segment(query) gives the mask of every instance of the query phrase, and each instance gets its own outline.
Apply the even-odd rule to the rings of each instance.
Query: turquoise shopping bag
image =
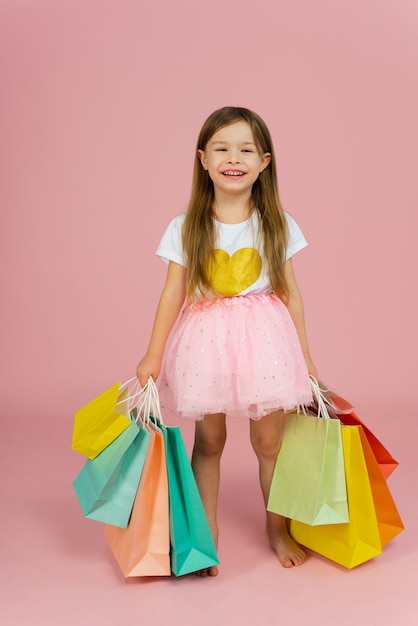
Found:
[[[105,523],[126,528],[130,517],[144,464],[150,436],[146,429],[138,426],[135,420],[131,418],[131,424],[109,445],[97,457],[88,460],[74,481],[73,485],[84,514],[88,518]]]
[[[181,433],[178,427],[162,426],[164,437],[166,452],[170,508],[170,520],[171,568],[176,577],[210,567],[219,563],[216,550],[209,527],[201,499]]]

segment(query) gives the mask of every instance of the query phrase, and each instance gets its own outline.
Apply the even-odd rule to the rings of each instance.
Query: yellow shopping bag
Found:
[[[318,553],[348,568],[352,568],[382,553],[382,541],[368,466],[373,463],[373,456],[368,455],[367,463],[362,445],[368,446],[366,438],[362,439],[361,426],[342,426],[341,430],[343,443],[348,502],[350,519],[349,523],[336,525],[310,526],[297,521],[291,521],[291,533],[296,541]],[[373,472],[373,479],[377,477],[386,484],[374,458],[377,472]],[[386,485],[385,497],[393,503],[389,490]],[[381,483],[379,489],[385,489]]]
[[[129,390],[127,386],[123,386],[118,382],[91,401],[75,413],[72,443],[72,448],[91,459],[93,459],[120,435],[131,423],[129,411]]]

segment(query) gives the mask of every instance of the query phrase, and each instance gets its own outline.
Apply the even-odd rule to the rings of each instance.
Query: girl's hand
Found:
[[[141,360],[138,365],[136,370],[136,374],[139,381],[143,388],[146,384],[150,376],[155,380],[156,380],[160,372],[161,364],[161,359],[157,357],[150,355],[147,353]]]
[[[309,375],[313,377],[317,380],[318,380],[318,374],[317,369],[312,360],[309,354],[307,357],[305,354],[305,361],[308,371]]]

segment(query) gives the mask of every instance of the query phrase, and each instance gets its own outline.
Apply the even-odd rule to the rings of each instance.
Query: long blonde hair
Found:
[[[212,136],[222,128],[240,121],[245,121],[250,126],[256,146],[260,154],[271,153],[271,162],[261,173],[252,188],[252,205],[259,213],[265,258],[267,262],[269,278],[273,291],[286,302],[289,292],[284,273],[284,266],[288,234],[286,221],[279,197],[275,157],[270,133],[264,121],[256,114],[248,109],[240,107],[224,107],[213,112],[204,123],[198,138],[195,157],[191,197],[182,232],[182,242],[187,264],[186,293],[188,302],[193,300],[197,290],[204,296],[212,292],[208,274],[209,263],[213,258],[216,241],[216,231],[213,219],[214,187],[208,172],[203,168],[197,150],[204,150]]]

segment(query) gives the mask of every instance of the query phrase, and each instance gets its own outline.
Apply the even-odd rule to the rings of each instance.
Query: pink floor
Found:
[[[281,567],[267,545],[263,530],[263,508],[257,482],[257,466],[248,441],[247,425],[231,420],[229,424],[229,441],[224,455],[220,508],[221,541],[220,550],[221,568],[218,578],[200,579],[191,575],[181,578],[124,580],[105,542],[101,524],[84,519],[72,488],[72,480],[83,464],[82,457],[70,449],[72,418],[63,412],[54,420],[43,421],[36,415],[29,415],[1,436],[2,482],[2,538],[0,623],[9,626],[38,623],[45,626],[129,624],[247,624],[337,624],[341,625],[370,624],[410,626],[418,624],[417,573],[418,566],[415,441],[400,434],[396,437],[388,419],[379,421],[379,435],[402,464],[388,480],[406,528],[377,559],[349,571],[311,553],[304,567],[288,571]],[[184,423],[182,428],[186,444],[190,448],[193,425]],[[403,429],[413,428],[413,414],[402,414]],[[375,421],[367,420],[376,432]]]

